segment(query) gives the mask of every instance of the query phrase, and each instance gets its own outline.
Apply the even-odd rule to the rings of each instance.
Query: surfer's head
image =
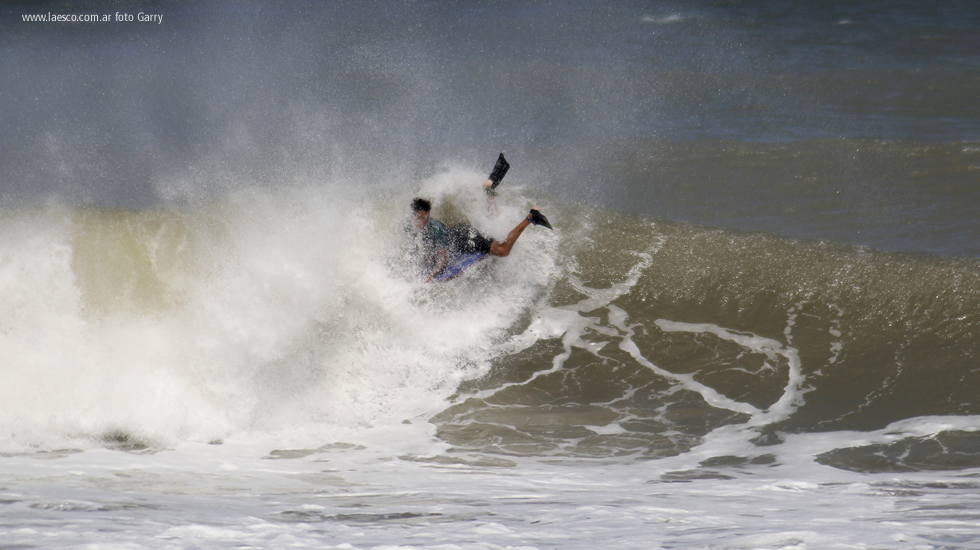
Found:
[[[428,225],[431,208],[431,204],[428,200],[416,197],[412,201],[411,206],[414,216],[413,223],[416,228],[420,230],[424,228]]]
[[[411,206],[413,213],[417,213],[421,211],[427,212],[431,212],[431,205],[430,201],[422,198],[417,197],[412,200]]]

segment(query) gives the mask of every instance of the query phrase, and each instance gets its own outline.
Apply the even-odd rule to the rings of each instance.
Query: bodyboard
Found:
[[[476,253],[463,254],[453,258],[443,270],[439,274],[434,277],[434,281],[439,282],[443,282],[455,277],[472,265],[484,258],[486,254],[475,252]]]

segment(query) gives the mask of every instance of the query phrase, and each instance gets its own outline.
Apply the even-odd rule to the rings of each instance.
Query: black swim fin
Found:
[[[504,157],[503,153],[500,154],[493,169],[490,174],[488,179],[493,182],[489,189],[492,190],[496,188],[506,174],[510,167],[510,165]]]
[[[540,212],[536,209],[531,209],[527,217],[531,224],[543,226],[548,228],[553,229],[547,218]]]

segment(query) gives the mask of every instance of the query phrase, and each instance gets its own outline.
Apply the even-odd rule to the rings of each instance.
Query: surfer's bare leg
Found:
[[[492,189],[493,181],[489,179],[483,183],[483,188],[486,196],[487,202],[488,214],[490,218],[495,218],[497,214],[497,209],[495,203],[496,192]]]
[[[507,237],[504,241],[498,241],[494,240],[491,244],[489,254],[494,256],[503,257],[508,256],[517,240],[526,228],[530,225],[530,221],[525,217],[515,228],[511,230]]]
[[[504,241],[493,241],[490,247],[489,254],[495,256],[503,257],[508,256],[512,248],[525,229],[530,225],[540,225],[552,229],[551,225],[545,216],[539,212],[536,208],[532,208],[528,214],[508,235]]]
[[[510,167],[510,165],[506,160],[502,151],[498,157],[493,169],[488,178],[483,185],[484,190],[487,197],[488,205],[488,213],[491,218],[496,217],[497,212],[494,200],[495,196],[495,188],[503,179]]]

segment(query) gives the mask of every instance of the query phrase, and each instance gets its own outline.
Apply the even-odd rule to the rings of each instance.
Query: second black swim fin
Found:
[[[491,191],[496,188],[506,174],[510,167],[510,165],[504,157],[503,153],[500,153],[495,165],[488,178],[493,182],[490,188]]]
[[[549,229],[553,229],[552,225],[551,225],[546,216],[536,209],[532,208],[529,213],[527,217],[528,221],[532,224],[546,227]]]

